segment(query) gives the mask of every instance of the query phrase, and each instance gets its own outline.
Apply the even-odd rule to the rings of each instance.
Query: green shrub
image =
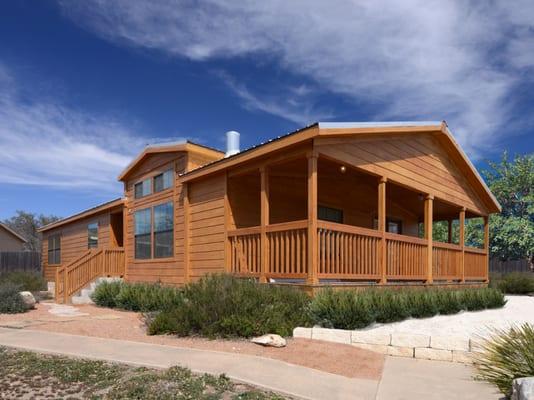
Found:
[[[310,300],[306,294],[294,288],[262,285],[250,280],[238,279],[228,275],[215,274],[204,277],[198,282],[186,285],[183,292],[184,300],[182,305],[159,313],[151,322],[148,329],[149,334],[172,333],[183,336],[196,334],[209,337],[248,337],[270,333],[274,333],[289,337],[295,327],[308,324],[305,309]]]
[[[182,304],[182,298],[180,290],[176,288],[162,286],[158,284],[138,283],[126,283],[114,281],[116,282],[103,282],[97,286],[91,297],[95,304],[106,307],[124,309],[124,310],[145,312],[162,310],[171,308]]]
[[[513,273],[505,275],[501,278],[496,280],[496,287],[503,292],[509,294],[525,294],[534,293],[534,274],[528,273]]]
[[[27,291],[34,292],[43,291],[47,289],[47,284],[45,280],[41,274],[36,272],[16,271],[0,274],[0,284],[9,282],[18,286],[20,291]]]
[[[439,290],[435,292],[436,300],[437,310],[440,315],[449,315],[459,313],[463,308],[460,292],[456,291],[446,290]]]
[[[528,324],[514,327],[508,330],[497,330],[490,338],[485,340],[482,344],[482,351],[478,353],[475,365],[478,371],[478,378],[486,381],[496,386],[504,395],[511,396],[512,382],[515,378],[534,376],[534,325]]]
[[[104,281],[97,286],[91,296],[91,298],[95,303],[97,305],[104,307],[113,308],[117,308],[117,297],[123,285],[123,283],[119,281],[115,281],[109,282]]]
[[[490,309],[499,308],[503,307],[507,301],[506,301],[503,293],[499,290],[491,288],[481,290],[481,295],[484,302],[486,308]]]
[[[375,316],[376,322],[383,323],[402,321],[410,316],[405,294],[401,291],[383,290],[377,290],[375,291],[370,291],[369,294]]]
[[[22,297],[19,293],[21,287],[10,282],[0,283],[0,314],[5,313],[9,314],[18,313],[22,313],[27,311],[31,308],[24,302]]]
[[[486,302],[483,296],[483,290],[492,290],[493,289],[482,289],[482,290],[476,289],[468,289],[461,291],[460,295],[463,306],[464,309],[468,311],[475,311],[482,310],[486,308]]]
[[[436,298],[437,291],[421,290],[416,289],[416,290],[405,291],[406,297],[407,295],[406,301],[410,315],[415,318],[426,318],[434,316],[438,313],[438,308]]]
[[[349,290],[335,291],[329,288],[319,292],[310,304],[308,308],[308,312],[311,319],[314,323],[328,328],[349,329],[356,329],[363,328],[374,322],[375,318],[373,303],[370,295],[363,293],[359,293]]]

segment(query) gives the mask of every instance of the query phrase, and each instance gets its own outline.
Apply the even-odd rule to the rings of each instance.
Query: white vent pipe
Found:
[[[226,133],[227,143],[227,150],[225,156],[226,157],[228,157],[236,154],[240,152],[240,134],[236,131],[229,131]]]

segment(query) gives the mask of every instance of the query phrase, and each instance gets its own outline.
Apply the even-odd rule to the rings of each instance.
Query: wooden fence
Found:
[[[490,273],[495,274],[506,274],[516,272],[532,272],[530,263],[528,259],[518,260],[509,260],[503,261],[496,258],[490,259],[489,268]]]
[[[41,272],[41,261],[39,252],[23,251],[18,252],[0,252],[0,273],[15,271]]]

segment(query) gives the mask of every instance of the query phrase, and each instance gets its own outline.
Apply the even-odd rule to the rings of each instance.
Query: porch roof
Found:
[[[251,147],[231,156],[219,159],[187,172],[180,175],[183,182],[191,181],[255,159],[286,147],[319,137],[354,136],[364,134],[415,134],[424,132],[436,134],[466,175],[470,177],[474,188],[487,206],[489,212],[500,212],[502,208],[474,166],[454,138],[445,121],[388,121],[386,122],[318,122]]]

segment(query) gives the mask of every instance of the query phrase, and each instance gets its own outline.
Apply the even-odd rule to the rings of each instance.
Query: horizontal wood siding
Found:
[[[48,262],[48,238],[53,235],[60,234],[61,238],[61,265],[65,265],[77,258],[88,250],[88,237],[87,226],[91,223],[98,222],[98,248],[111,247],[110,238],[110,215],[109,210],[105,212],[70,223],[43,233],[42,248],[42,261],[44,277],[48,281],[54,281],[57,265],[50,265]]]
[[[482,214],[486,213],[482,203],[458,168],[450,161],[446,152],[432,135],[422,133],[416,136],[394,136],[387,138],[353,138],[317,140],[317,146],[319,153],[345,162],[358,168],[379,176],[383,176],[395,182],[425,193],[431,194],[442,200],[461,206],[465,206],[470,210]]]
[[[187,163],[187,154],[183,152],[155,154],[149,157],[136,168],[135,173],[126,183],[126,203],[127,209],[125,225],[126,273],[126,280],[132,282],[160,282],[166,284],[180,285],[184,283],[185,272],[184,267],[184,252],[183,243],[184,239],[182,186],[179,180],[179,174],[185,171]],[[135,259],[134,215],[136,211],[162,204],[170,201],[174,204],[174,256],[169,258],[140,260]],[[174,186],[161,192],[149,195],[140,199],[134,199],[134,187],[135,183],[154,176],[169,169],[174,167],[175,175]]]
[[[190,274],[191,280],[196,280],[208,273],[223,272],[225,268],[224,263],[224,236],[225,232],[224,215],[225,175],[220,174],[203,180],[190,183],[189,193],[190,211],[189,242]]]

